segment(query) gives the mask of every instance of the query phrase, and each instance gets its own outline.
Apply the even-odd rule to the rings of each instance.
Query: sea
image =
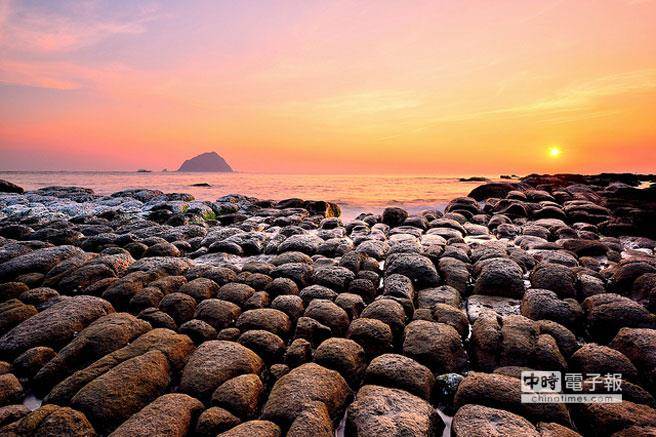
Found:
[[[413,213],[428,209],[443,209],[451,199],[465,195],[482,182],[460,182],[458,176],[430,175],[376,175],[354,174],[327,175],[323,174],[304,175],[248,173],[124,172],[54,171],[26,172],[1,171],[0,178],[13,182],[28,190],[36,189],[54,185],[86,187],[101,195],[110,194],[124,189],[139,188],[157,189],[167,193],[191,193],[196,199],[213,201],[227,194],[241,194],[264,199],[280,200],[294,197],[306,200],[323,200],[337,203],[341,207],[343,220],[350,220],[363,212],[379,213],[387,206],[399,206]],[[492,180],[498,180],[498,176],[487,176]],[[193,186],[196,184],[207,184],[210,186]]]

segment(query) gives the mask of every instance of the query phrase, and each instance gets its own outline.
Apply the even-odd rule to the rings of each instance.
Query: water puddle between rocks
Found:
[[[32,393],[28,393],[24,400],[23,401],[23,405],[24,405],[31,411],[33,411],[39,408],[42,404],[43,400],[38,398]]]

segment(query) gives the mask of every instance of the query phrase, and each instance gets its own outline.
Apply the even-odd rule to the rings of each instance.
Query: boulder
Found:
[[[440,277],[433,262],[428,258],[416,253],[397,253],[389,255],[385,264],[385,275],[389,276],[393,274],[399,274],[408,277],[418,288],[433,287],[439,285]]]
[[[634,426],[656,426],[656,410],[646,405],[637,404],[624,400],[619,403],[587,403],[573,404],[572,408],[575,421],[578,429],[582,431],[585,435],[609,435],[613,433],[621,431]]]
[[[204,300],[198,304],[194,313],[194,318],[204,321],[218,331],[225,328],[232,326],[240,315],[241,311],[238,305],[230,301],[212,298]]]
[[[212,403],[229,411],[241,419],[250,419],[257,415],[259,404],[264,391],[264,387],[258,375],[254,374],[244,374],[228,380],[219,386],[212,395]]]
[[[9,181],[2,179],[0,179],[0,193],[12,193],[21,194],[25,191],[24,190],[23,188]]]
[[[363,348],[366,357],[370,359],[391,350],[393,345],[394,340],[391,328],[385,323],[379,320],[361,317],[351,321],[347,334],[347,338],[353,340]]]
[[[516,263],[509,259],[489,260],[481,269],[474,286],[473,294],[497,296],[522,299],[525,289],[523,278],[523,273],[521,267]]]
[[[4,335],[0,339],[0,357],[15,356],[35,346],[47,346],[57,350],[68,343],[76,333],[80,332],[93,321],[114,311],[111,305],[103,299],[91,296],[76,296],[65,299],[23,322]]]
[[[37,272],[38,273],[46,273],[58,264],[68,258],[85,256],[85,252],[75,246],[67,245],[42,248],[13,258],[1,264],[0,265],[0,281],[5,282],[12,279],[21,274]]]
[[[191,427],[193,418],[202,410],[203,406],[201,402],[185,394],[171,393],[159,397],[124,422],[112,433],[110,437],[125,437],[155,435],[165,437],[183,437],[187,435]]]
[[[131,359],[125,361],[88,383],[71,398],[71,406],[83,412],[90,420],[98,431],[110,431],[162,394],[170,384],[170,366],[166,355],[157,350],[153,350]]]
[[[503,409],[522,416],[532,421],[551,421],[568,426],[570,425],[570,417],[566,404],[531,403],[521,403],[521,389],[520,379],[500,374],[490,374],[474,372],[470,372],[459,385],[454,398],[454,404],[457,409],[469,404],[475,404],[493,408]]]
[[[331,301],[323,299],[315,299],[305,308],[304,316],[314,319],[324,325],[329,327],[335,336],[344,336],[346,333],[350,323],[349,317],[345,310],[341,308]]]
[[[0,407],[21,402],[25,395],[23,387],[17,377],[11,373],[7,373],[0,375]]]
[[[365,385],[359,390],[353,403],[349,406],[346,418],[346,435],[353,436],[371,436],[375,435],[404,436],[440,436],[446,426],[435,409],[426,401],[403,390],[372,385]]]
[[[533,320],[551,320],[556,322],[571,329],[576,329],[583,315],[582,307],[573,299],[567,299],[561,300],[555,292],[543,289],[530,289],[525,293],[520,306],[521,315]]]
[[[282,435],[281,429],[274,423],[266,420],[252,420],[238,425],[233,428],[218,435],[217,437],[279,437]]]
[[[405,390],[430,402],[432,389],[435,382],[433,375],[429,369],[410,358],[399,354],[384,354],[373,359],[367,368],[365,373],[364,380],[365,384],[377,385]]]
[[[652,389],[656,387],[656,330],[647,329],[622,328],[610,343],[609,346],[625,355],[635,366],[638,370],[642,379],[647,382],[649,387]]]
[[[211,407],[201,413],[196,423],[195,434],[201,437],[214,437],[218,434],[233,428],[242,422],[239,419],[231,413],[224,409],[219,407]]]
[[[331,419],[325,403],[317,402],[299,414],[290,427],[286,435],[288,437],[303,437],[307,436],[320,437],[334,437],[335,433]]]
[[[186,336],[177,334],[173,331],[159,328],[149,331],[142,335],[132,342],[122,348],[108,354],[94,362],[87,367],[74,373],[65,379],[51,390],[44,400],[45,403],[55,403],[61,405],[69,404],[73,396],[92,381],[126,361],[140,356],[151,351],[160,351],[165,355],[171,368],[178,370],[183,367],[186,359],[193,349],[195,344]]]
[[[541,433],[537,431],[534,425],[523,417],[505,410],[478,405],[467,404],[459,408],[457,412],[453,418],[451,428],[452,436],[457,437],[519,436],[532,437],[542,437]]]
[[[313,363],[308,363],[294,369],[276,381],[264,406],[261,417],[264,419],[273,421],[284,427],[291,426],[295,419],[310,406],[316,406],[316,402],[324,403],[333,422],[340,419],[345,408],[352,395],[351,391],[343,377],[337,372]]]
[[[55,405],[44,405],[26,415],[21,419],[3,428],[0,428],[0,433],[4,435],[25,437],[32,436],[56,436],[79,437],[94,437],[97,435],[93,427],[84,414],[69,407],[62,407]]]
[[[284,312],[270,308],[249,310],[242,313],[238,318],[236,322],[236,327],[242,331],[253,330],[265,330],[273,333],[282,338],[286,338],[289,334],[291,329],[291,323],[288,316]]]
[[[338,371],[353,388],[358,386],[366,367],[365,360],[364,350],[359,344],[352,340],[343,338],[329,338],[320,344],[316,350],[314,356],[314,362],[329,369]]]
[[[243,374],[260,374],[264,365],[262,359],[251,350],[235,342],[213,340],[201,344],[191,355],[183,370],[180,382],[180,391],[191,395],[205,402],[208,401],[216,388],[230,379]]]
[[[463,372],[467,365],[467,356],[459,334],[454,328],[449,325],[422,320],[415,320],[406,326],[404,333],[403,346],[403,354],[430,368],[436,374],[455,372]]]

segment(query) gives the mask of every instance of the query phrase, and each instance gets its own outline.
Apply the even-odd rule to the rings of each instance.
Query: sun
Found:
[[[555,146],[553,146],[548,149],[548,155],[552,158],[557,158],[561,155],[562,151],[559,147]]]

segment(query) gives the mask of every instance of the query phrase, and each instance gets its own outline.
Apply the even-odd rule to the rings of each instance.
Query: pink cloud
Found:
[[[103,18],[100,11],[95,11],[93,6],[73,8],[70,14],[52,11],[46,11],[24,10],[20,3],[14,3],[9,0],[0,0],[0,23],[3,29],[0,35],[0,50],[14,51],[21,54],[30,53],[42,54],[67,52],[94,45],[115,35],[128,34],[140,34],[145,32],[145,25],[156,16],[156,9],[143,7],[139,9],[131,18],[123,20],[114,20]]]

